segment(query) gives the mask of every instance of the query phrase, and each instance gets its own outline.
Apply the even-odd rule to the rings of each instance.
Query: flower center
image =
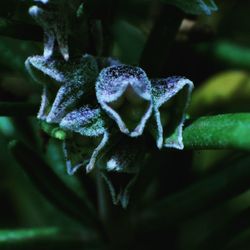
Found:
[[[131,86],[132,85],[128,85],[127,89],[125,91],[122,96],[121,96],[115,101],[108,104],[109,106],[119,114],[126,126],[129,130],[130,131],[134,130],[137,126],[140,123],[141,119],[148,109],[150,105],[150,102],[144,99],[137,94]]]

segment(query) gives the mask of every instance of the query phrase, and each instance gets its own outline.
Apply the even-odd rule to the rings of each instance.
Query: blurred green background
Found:
[[[203,15],[180,14],[181,20],[177,34],[168,44],[161,35],[161,29],[154,34],[159,36],[159,50],[150,51],[146,59],[141,58],[146,42],[160,9],[158,1],[142,0],[112,1],[112,21],[107,18],[108,30],[104,39],[110,41],[110,48],[104,48],[104,53],[119,58],[122,62],[130,64],[142,64],[152,76],[161,76],[182,75],[192,80],[195,87],[189,111],[189,123],[201,116],[232,113],[250,112],[250,36],[249,21],[250,1],[227,0],[217,1],[218,11],[209,16]],[[34,115],[40,101],[41,87],[32,81],[25,70],[24,62],[29,55],[42,54],[43,47],[41,30],[29,16],[27,11],[32,1],[18,1],[13,0],[0,2],[0,194],[0,229],[34,228],[62,226],[76,228],[80,227],[80,223],[54,207],[37,189],[25,172],[15,161],[8,148],[9,142],[13,139],[20,139],[43,152],[53,171],[81,197],[87,195],[95,203],[97,202],[93,180],[81,172],[73,177],[67,175],[61,150],[56,140],[51,140],[41,131]],[[231,238],[237,243],[235,249],[250,249],[250,227],[247,222],[250,221],[250,192],[245,188],[236,190],[234,195],[220,203],[215,199],[212,206],[195,215],[182,221],[174,230],[175,248],[169,240],[169,249],[214,249],[208,242],[221,241],[221,246]],[[160,155],[162,162],[154,177],[158,191],[158,198],[177,192],[196,181],[201,181],[205,178],[232,166],[250,166],[250,157],[248,152],[233,150],[210,150],[171,152],[175,156]],[[93,37],[89,36],[81,48],[83,52],[99,53],[97,48],[95,52],[90,45]],[[171,27],[171,17],[164,16],[169,23],[161,26]],[[86,229],[85,236],[91,238],[92,236]],[[87,32],[83,26],[82,37]],[[46,144],[48,148],[42,148],[42,142]],[[228,180],[222,177],[219,182]],[[156,72],[160,66],[162,71]],[[102,12],[99,6],[97,12]],[[212,186],[204,187],[210,190]],[[90,10],[95,9],[90,5]],[[152,57],[152,63],[148,62]]]

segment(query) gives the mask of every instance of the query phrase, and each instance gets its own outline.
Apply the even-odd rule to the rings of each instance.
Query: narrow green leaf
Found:
[[[250,139],[249,135],[250,127],[250,113],[238,113],[236,114],[228,114],[204,117],[200,118],[194,122],[184,130],[183,136],[184,144],[186,149],[231,149],[250,150]]]
[[[245,69],[249,69],[250,61],[250,51],[249,47],[239,45],[228,40],[220,40],[213,43],[207,43],[201,44],[196,48],[198,52],[200,52],[208,56],[209,57],[215,58],[219,61],[223,63],[223,65],[227,65],[233,67],[233,68],[238,67]]]
[[[95,249],[99,242],[89,241],[84,238],[84,233],[78,230],[74,229],[75,230],[67,229],[63,229],[55,227],[50,227],[48,228],[33,228],[27,229],[5,230],[0,230],[0,246],[1,250],[10,249],[14,250],[16,249],[20,250],[23,249],[27,250],[40,249],[51,249],[55,250],[56,249],[60,250],[65,249]]]
[[[0,63],[5,67],[14,71],[15,72],[27,73],[25,69],[24,63],[28,56],[32,54],[39,54],[41,51],[40,44],[35,43],[31,41],[12,39],[8,37],[1,37],[0,50]]]
[[[80,198],[68,187],[61,181],[51,169],[41,156],[33,150],[28,147],[23,143],[18,141],[12,141],[10,144],[10,149],[13,156],[43,195],[53,204],[60,209],[65,212],[69,215],[81,222],[85,225],[100,230],[101,227],[95,210],[90,206],[88,202]]]
[[[184,220],[190,219],[190,217],[213,208],[226,201],[244,192],[250,188],[250,167],[249,169],[250,159],[249,155],[231,162],[226,168],[215,174],[211,174],[211,175],[198,181],[179,192],[170,195],[166,197],[146,210],[139,218],[142,227],[148,225],[152,228],[162,226],[166,227],[172,225]]]
[[[210,235],[206,240],[202,242],[197,249],[209,250],[212,249],[214,250],[227,249],[226,246],[235,239],[236,240],[239,235],[246,230],[250,228],[249,222],[250,218],[250,208],[247,208],[236,215],[227,222],[227,223],[222,226],[217,230]]]

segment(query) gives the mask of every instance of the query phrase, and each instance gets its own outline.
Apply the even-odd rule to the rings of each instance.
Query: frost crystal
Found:
[[[189,80],[183,77],[168,77],[170,78],[152,80],[152,91],[154,107],[154,114],[156,122],[157,130],[157,145],[160,149],[162,146],[180,149],[183,149],[184,146],[182,140],[182,129],[185,119],[185,115],[186,111],[190,98],[193,87],[193,83]],[[164,105],[171,101],[174,97],[178,97],[168,121],[164,121],[164,113],[170,109],[167,105],[166,110],[163,109]],[[166,131],[167,133],[171,132],[168,136],[164,136],[164,132],[170,128],[167,125],[171,123],[173,127],[173,131]],[[163,110],[161,112],[160,110],[162,106]],[[179,98],[177,95],[180,94]]]
[[[142,134],[146,123],[152,112],[151,84],[146,74],[142,69],[138,67],[134,67],[126,65],[118,65],[105,68],[100,73],[98,79],[96,83],[96,93],[97,99],[102,107],[111,118],[115,120],[118,126],[123,133],[127,134],[132,137],[138,136]],[[108,105],[117,100],[124,95],[127,89],[131,88],[141,99],[148,101],[150,105],[146,111],[141,118],[139,122],[132,132],[130,131],[121,117],[121,115]]]

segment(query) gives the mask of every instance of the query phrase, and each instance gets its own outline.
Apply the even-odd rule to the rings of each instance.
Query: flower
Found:
[[[155,138],[158,149],[169,147],[183,150],[182,129],[186,116],[186,112],[193,86],[191,81],[183,77],[170,77],[162,79],[155,79],[149,80],[145,72],[140,68],[122,64],[118,61],[111,58],[97,58],[87,54],[80,57],[66,61],[60,58],[52,57],[48,59],[43,56],[31,56],[26,61],[26,67],[32,78],[43,86],[41,106],[37,116],[39,120],[59,128],[60,134],[68,134],[72,136],[65,136],[63,143],[63,149],[68,173],[73,174],[81,167],[86,167],[86,171],[90,172],[95,166],[108,185],[114,204],[120,203],[123,207],[127,206],[131,189],[136,180],[141,167],[145,162],[150,154],[146,143],[151,132]]]
[[[187,107],[189,103],[191,94],[193,87],[193,83],[189,80],[184,77],[179,77],[175,76],[162,79],[155,79],[151,80],[152,84],[152,93],[154,108],[154,118],[155,116],[157,134],[156,136],[157,144],[158,148],[167,147],[179,149],[183,149],[184,147],[182,140],[182,129],[185,119]],[[170,105],[168,104],[172,104],[172,110]]]
[[[81,57],[67,62],[61,59],[47,59],[42,56],[33,56],[28,58],[25,63],[27,69],[33,79],[37,82],[43,85],[42,101],[38,115],[38,118],[44,120],[49,123],[59,123],[64,116],[80,101],[80,99],[89,94],[89,90],[93,89],[93,84],[98,74],[98,66],[94,57],[88,55],[84,55]]]
[[[104,148],[107,143],[109,138],[109,134],[104,120],[101,115],[101,110],[97,108],[98,109],[91,108],[88,106],[84,106],[67,114],[61,121],[59,125],[62,129],[72,131],[81,135],[82,135],[81,142],[81,146],[85,151],[85,147],[90,148],[92,152],[86,156],[88,158],[85,159],[86,167],[87,172],[90,172],[94,167],[96,159],[101,150]],[[70,145],[70,141],[64,144],[64,149],[67,160],[67,165],[68,173],[73,174],[79,167],[84,165],[83,159],[80,159],[81,163],[74,165],[73,166],[71,160],[67,153],[71,151],[67,149],[67,144]],[[86,144],[86,137],[91,139],[95,142],[92,148],[90,145],[92,143],[88,139]],[[99,143],[96,138],[101,137]]]
[[[141,135],[145,126],[147,121],[151,115],[153,106],[152,102],[151,89],[151,84],[146,74],[142,69],[138,67],[134,67],[126,65],[118,65],[105,68],[100,72],[98,79],[96,83],[96,96],[98,101],[105,112],[113,119],[114,119],[118,126],[121,131],[122,132],[132,137],[136,137]],[[148,107],[146,109],[139,118],[139,122],[136,122],[134,127],[130,130],[122,117],[123,114],[119,113],[111,104],[117,101],[126,95],[135,99],[134,102],[140,99],[148,103]],[[120,104],[124,106],[124,103]]]

